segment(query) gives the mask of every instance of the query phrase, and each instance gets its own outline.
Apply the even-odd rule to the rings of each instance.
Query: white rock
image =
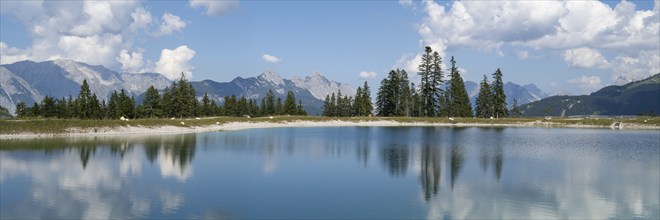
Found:
[[[182,124],[180,125],[185,125],[185,123],[183,122],[179,122]]]
[[[174,116],[173,118],[172,116],[171,120],[175,120]]]
[[[269,116],[269,119],[273,119],[273,116]]]
[[[197,117],[194,119],[199,120],[202,118]]]

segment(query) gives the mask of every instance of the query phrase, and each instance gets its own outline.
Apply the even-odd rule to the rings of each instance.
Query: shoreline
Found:
[[[151,127],[147,127],[139,125],[135,126],[130,125],[114,127],[102,127],[82,129],[83,128],[68,128],[64,133],[46,133],[28,132],[5,134],[0,134],[0,140],[66,137],[99,136],[142,135],[184,134],[189,133],[214,132],[231,131],[260,128],[304,127],[410,127],[499,127],[506,128],[525,127],[548,128],[578,128],[595,129],[599,128],[603,129],[612,128],[611,126],[583,124],[569,124],[536,120],[538,121],[511,123],[466,123],[458,122],[454,123],[436,122],[403,122],[392,120],[360,121],[347,121],[336,119],[337,120],[319,121],[311,121],[301,120],[278,122],[259,121],[257,122],[229,122],[221,124],[183,127],[179,126],[166,125]],[[642,125],[641,124],[623,124],[622,130],[660,130],[660,126],[654,125]]]

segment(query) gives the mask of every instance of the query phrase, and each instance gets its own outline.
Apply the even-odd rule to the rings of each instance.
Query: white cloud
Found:
[[[175,32],[181,32],[182,29],[186,27],[186,25],[187,25],[185,21],[181,20],[181,18],[175,15],[169,13],[165,13],[162,17],[162,22],[160,26],[159,31],[154,35],[158,36],[162,36],[169,35]]]
[[[519,59],[524,60],[529,58],[529,52],[524,50],[520,51],[516,51],[515,54]]]
[[[281,59],[273,55],[268,54],[264,54],[261,56],[262,60],[263,60],[270,63],[278,63],[282,61]]]
[[[375,78],[377,75],[377,73],[372,71],[362,71],[359,73],[359,77],[363,79]]]
[[[141,5],[140,1],[133,0],[123,1],[2,1],[0,11],[2,15],[18,21],[25,26],[32,43],[27,48],[15,48],[5,43],[0,44],[1,55],[0,63],[5,64],[27,59],[38,61],[57,59],[70,59],[94,65],[101,65],[111,68],[119,67],[123,70],[132,72],[155,68],[152,61],[148,60],[144,61],[143,52],[134,46],[134,42],[150,34],[152,36],[162,36],[181,31],[187,24],[177,16],[169,13],[164,14],[160,23],[154,22],[151,13]]]
[[[658,50],[644,50],[639,52],[639,54],[632,56],[619,55],[613,61],[613,72],[612,79],[613,83],[619,85],[642,79],[658,73],[660,73],[660,54],[658,54]]]
[[[29,54],[26,53],[26,51],[8,46],[6,43],[0,41],[0,64],[8,64],[24,60],[29,59]]]
[[[583,76],[585,75],[581,76],[581,77],[569,80],[568,82],[572,84],[576,84],[584,93],[593,92],[593,91],[601,88],[602,86],[600,77],[596,76]]]
[[[413,4],[414,4],[412,0],[399,0],[399,4],[401,5],[408,6],[413,6]]]
[[[633,2],[622,1],[613,8],[600,1],[456,1],[447,5],[428,0],[422,4],[426,15],[417,27],[421,39],[420,46],[430,46],[444,58],[447,50],[465,48],[476,49],[500,55],[505,55],[501,48],[505,45],[514,49],[514,55],[521,59],[529,58],[528,48],[534,49],[538,53],[556,56],[556,51],[567,51],[561,55],[570,65],[587,68],[606,68],[618,77],[619,73],[608,61],[607,54],[618,54],[623,58],[641,59],[640,51],[660,52],[660,14],[660,1],[655,0],[654,10],[636,10]],[[648,74],[631,74],[625,77],[637,79],[643,75],[654,74],[657,64],[651,65],[634,65]]]
[[[129,54],[127,50],[122,50],[119,55],[118,60],[121,64],[123,66],[121,67],[123,71],[134,73],[137,73],[142,71],[143,63],[143,57],[142,53],[138,52],[133,52]]]
[[[197,8],[202,7],[206,9],[206,14],[213,16],[222,15],[239,6],[239,0],[190,0],[190,6],[193,8]]]
[[[159,60],[156,64],[155,71],[163,75],[169,79],[174,80],[180,78],[182,71],[187,79],[192,79],[192,72],[194,68],[189,62],[193,58],[195,54],[195,50],[189,49],[185,44],[173,50],[163,49]]]
[[[609,62],[606,59],[598,50],[584,47],[581,48],[566,50],[563,56],[564,60],[571,66],[585,68],[606,68],[610,66]]]

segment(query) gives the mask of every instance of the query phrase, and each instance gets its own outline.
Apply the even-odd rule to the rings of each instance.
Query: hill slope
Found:
[[[646,79],[620,86],[615,85],[605,87],[589,95],[575,96],[555,96],[547,98],[521,106],[524,116],[543,116],[547,115],[560,116],[583,115],[627,115],[648,114],[651,112],[660,113],[660,73]]]

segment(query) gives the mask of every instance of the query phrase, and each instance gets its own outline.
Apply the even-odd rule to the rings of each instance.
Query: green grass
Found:
[[[68,119],[46,119],[42,118],[20,119],[6,119],[0,120],[0,134],[35,133],[49,133],[53,134],[62,133],[67,133],[69,129],[75,129],[90,130],[102,128],[114,128],[124,126],[135,126],[150,127],[171,126],[186,127],[215,125],[216,123],[223,124],[231,122],[268,122],[281,123],[295,121],[304,121],[319,122],[337,120],[353,122],[374,121],[395,121],[405,123],[451,123],[474,124],[521,124],[531,122],[551,122],[553,126],[582,125],[609,126],[615,122],[621,122],[625,124],[636,124],[660,127],[660,117],[642,117],[626,119],[571,119],[555,118],[548,120],[541,118],[512,118],[494,119],[472,118],[457,118],[453,121],[446,118],[420,118],[398,117],[353,117],[339,118],[323,117],[301,116],[276,116],[271,119],[267,117],[253,118],[250,119],[241,117],[221,117],[203,118],[199,120],[193,119],[139,119],[127,121],[115,120],[90,120]],[[182,121],[186,125],[181,125]]]

